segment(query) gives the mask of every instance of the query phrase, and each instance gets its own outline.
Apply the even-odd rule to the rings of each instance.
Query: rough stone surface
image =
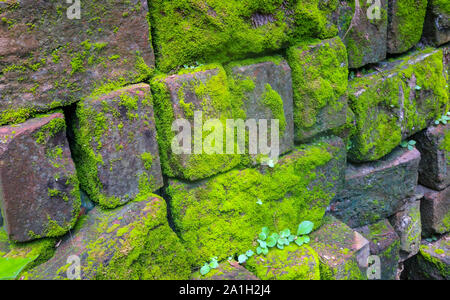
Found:
[[[420,41],[422,34],[423,27],[427,6],[427,0],[388,0],[388,19],[387,52],[393,54],[404,53]]]
[[[428,42],[436,46],[444,44],[450,41],[450,4],[445,0],[428,0],[428,5],[424,27],[423,38]]]
[[[260,255],[253,256],[246,262],[245,267],[250,270],[263,280],[320,280],[320,271],[319,260],[316,252],[310,247],[306,245],[300,246],[293,244],[282,250],[277,248],[271,249],[266,256]]]
[[[112,85],[122,85],[128,83],[140,82],[149,76],[154,66],[154,57],[149,37],[149,29],[146,17],[148,11],[147,0],[134,0],[126,2],[115,0],[101,1],[86,1],[82,3],[80,19],[69,19],[67,13],[71,4],[55,1],[11,0],[1,4],[0,12],[0,96],[2,100],[0,104],[0,124],[21,122],[36,113],[72,103],[92,93],[95,89],[107,84],[106,88]]]
[[[324,134],[345,124],[347,120],[347,98],[348,72],[347,53],[344,45],[341,41],[339,37],[334,38],[313,43],[304,43],[288,50],[289,61],[293,71],[294,95],[294,112],[295,138],[296,142],[303,142],[317,135]]]
[[[450,235],[445,235],[438,240],[432,243],[425,242],[421,245],[419,254],[406,262],[407,278],[414,280],[450,280]]]
[[[205,141],[209,134],[209,130],[201,130],[201,120],[204,126],[207,121],[218,119],[225,129],[227,119],[233,119],[236,115],[227,83],[227,76],[224,69],[220,66],[213,65],[200,68],[190,72],[181,72],[177,75],[157,77],[152,81],[152,89],[155,99],[156,122],[158,131],[161,160],[165,175],[184,179],[195,180],[206,178],[218,173],[228,171],[240,163],[240,155],[235,154],[206,154],[200,146],[211,145]],[[178,154],[173,151],[172,141],[180,132],[172,131],[172,125],[174,120],[184,119],[189,121],[193,135],[190,142],[187,146],[191,154],[182,153]],[[194,130],[196,123],[202,137],[197,138]],[[195,122],[195,112],[201,112],[203,117]],[[222,140],[222,153],[226,150],[226,139]],[[196,150],[199,146],[201,150],[201,155]],[[187,147],[180,142],[180,146]],[[174,130],[182,130],[180,127]]]
[[[174,233],[168,225],[166,217],[166,205],[163,199],[150,195],[145,200],[132,202],[118,209],[111,211],[105,211],[97,207],[88,214],[77,227],[71,236],[66,237],[58,247],[54,256],[47,262],[35,268],[24,274],[24,278],[33,280],[52,279],[67,279],[68,273],[72,274],[69,257],[75,255],[80,258],[81,274],[81,279],[103,279],[130,280],[141,279],[146,280],[189,279],[190,273],[189,256]]]
[[[399,237],[387,219],[385,219],[376,223],[355,229],[357,231],[369,240],[370,250],[370,255],[377,255],[380,259],[380,267],[381,271],[380,278],[382,280],[396,280],[399,259],[400,245]]]
[[[302,220],[311,220],[317,229],[320,226],[327,207],[334,196],[342,186],[343,173],[345,168],[345,148],[341,139],[335,138],[310,145],[301,147],[283,158],[273,168],[265,167],[231,171],[206,180],[191,184],[171,179],[166,192],[170,198],[170,206],[175,226],[187,248],[192,251],[200,264],[215,256],[224,259],[231,255],[240,254],[252,248],[258,234],[262,227],[268,227],[275,232],[289,227],[292,231]]]
[[[336,196],[331,205],[331,213],[351,227],[358,227],[377,222],[390,216],[400,209],[406,199],[414,195],[418,176],[418,167],[420,159],[420,154],[416,149],[410,150],[397,148],[394,152],[379,161],[360,165],[348,164],[346,172],[344,189]]]
[[[188,0],[173,1],[155,0],[149,2],[154,44],[156,48],[158,68],[165,72],[183,65],[192,65],[197,61],[204,63],[213,61],[220,62],[235,60],[275,51],[281,49],[291,42],[311,38],[329,38],[346,31],[349,25],[352,13],[347,3],[343,1],[279,1],[250,1],[232,0],[225,2],[209,0],[200,3],[193,3]]]
[[[421,153],[421,160],[419,170],[419,182],[423,185],[436,190],[442,190],[449,186],[450,186],[450,123],[445,125],[432,126],[421,132],[414,137],[417,142],[417,148]]]
[[[420,201],[421,195],[418,197],[413,197],[397,212],[389,219],[392,225],[400,238],[400,260],[403,261],[417,254],[419,250],[422,233],[422,229],[420,209]]]
[[[194,273],[190,279],[197,280],[259,280],[256,276],[247,270],[236,261],[227,261],[220,264],[217,269],[213,269],[207,274],[203,276],[198,272]]]
[[[348,62],[350,68],[358,68],[368,64],[378,62],[386,58],[387,44],[388,10],[388,0],[380,0],[379,16],[371,15],[376,12],[374,3],[366,1],[356,1],[349,4],[354,7],[356,2],[359,6],[355,7],[355,13],[349,29],[343,39],[347,48],[349,60]]]
[[[141,194],[155,191],[160,188],[163,184],[156,133],[151,92],[148,84],[139,84],[130,86],[96,97],[89,98],[78,104],[75,117],[71,120],[75,144],[73,148],[75,161],[77,165],[81,186],[88,194],[92,200],[108,208],[113,208],[132,200]]]
[[[367,266],[367,262],[369,255],[369,242],[363,236],[332,216],[327,215],[325,218],[321,227],[310,235],[311,240],[310,245],[318,254],[320,263],[321,273],[321,279],[326,280],[359,280],[367,277],[362,273],[362,269]]]
[[[419,186],[418,189],[424,196],[421,202],[421,208],[420,206],[421,213],[422,231],[424,236],[430,236],[434,234],[443,234],[450,231],[450,187],[440,192],[434,191],[422,186]]]
[[[51,237],[63,235],[76,223],[80,207],[79,185],[66,136],[66,128],[64,117],[61,112],[29,120],[23,124],[0,127],[0,202],[5,220],[5,227],[11,240],[23,242],[42,237]]]
[[[261,119],[271,120],[272,119],[278,119],[280,124],[280,132],[279,139],[280,155],[292,150],[294,146],[293,97],[291,69],[285,60],[279,62],[269,61],[251,64],[248,64],[244,61],[231,69],[231,76],[234,81],[234,86],[238,86],[244,80],[252,80],[254,85],[253,89],[249,88],[248,91],[243,91],[244,102],[243,109],[246,115],[246,119],[254,119],[258,122]],[[282,102],[269,101],[268,94],[268,90],[274,90],[281,98]]]
[[[349,159],[356,162],[363,162],[377,160],[388,154],[404,140],[429,126],[446,112],[449,102],[449,95],[442,62],[443,58],[443,50],[427,49],[398,59],[381,64],[377,71],[354,79],[349,82],[349,99],[350,105],[356,117],[356,126],[349,152]]]

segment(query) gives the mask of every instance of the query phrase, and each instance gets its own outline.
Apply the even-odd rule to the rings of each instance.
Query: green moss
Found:
[[[249,259],[245,266],[248,269],[254,273],[259,278],[263,280],[320,280],[320,276],[319,261],[317,253],[313,249],[307,245],[299,246],[293,244],[282,250],[276,249],[269,251],[268,256],[254,256]]]
[[[281,136],[283,135],[286,128],[286,121],[283,107],[283,101],[280,95],[274,90],[271,88],[270,84],[266,84],[265,87],[265,91],[263,95],[262,96],[262,102],[272,111],[273,117],[274,119],[278,119],[279,121],[280,130]]]
[[[65,132],[66,126],[66,124],[64,118],[55,118],[45,125],[41,127],[39,131],[34,134],[35,139],[36,137],[36,142],[39,144],[43,144],[47,142],[50,138],[61,132]]]
[[[350,82],[349,95],[350,105],[356,116],[356,133],[352,138],[353,147],[349,150],[352,160],[363,161],[379,159],[389,153],[400,144],[403,135],[411,135],[425,128],[433,120],[437,119],[447,109],[449,102],[445,78],[443,77],[442,50],[435,51],[428,49],[397,61],[398,65],[392,70],[388,70],[356,79]],[[422,61],[415,63],[410,63],[420,55],[425,55]],[[411,87],[410,81],[415,80],[416,85]],[[415,90],[416,86],[420,86],[420,90]]]
[[[430,0],[431,3],[432,1],[432,5],[436,7],[439,10],[448,15],[450,15],[450,4],[448,1],[444,0]]]
[[[141,154],[141,160],[143,161],[144,167],[145,169],[150,170],[152,166],[153,162],[153,157],[151,153],[146,152]]]
[[[316,125],[318,115],[322,109],[327,106],[332,107],[335,114],[341,113],[344,103],[340,98],[344,96],[346,92],[348,83],[347,55],[345,47],[339,38],[322,41],[307,41],[289,49],[287,53],[289,63],[292,70],[292,76],[294,91],[294,122],[296,126],[297,135],[296,139],[301,139],[303,131]]]
[[[320,184],[314,184],[315,180],[326,180],[325,174],[317,169],[333,160],[333,147],[329,148],[326,144],[317,144],[299,150],[279,164],[264,174],[255,169],[235,170],[215,177],[190,187],[174,180],[167,189],[167,193],[171,198],[170,205],[176,228],[187,248],[194,253],[197,263],[200,264],[217,255],[221,260],[231,255],[239,254],[253,248],[257,233],[265,226],[277,232],[287,227],[293,230],[302,220],[310,220],[319,228],[326,208],[334,195],[329,189],[331,187]],[[262,201],[263,205],[256,204],[258,199]]]
[[[338,4],[338,0],[323,2],[316,0],[295,1],[269,0],[234,0],[225,2],[218,0],[209,0],[205,2],[191,2],[187,0],[178,0],[170,1],[156,0],[149,3],[150,17],[154,33],[153,38],[156,47],[155,51],[159,54],[157,58],[159,69],[165,72],[182,65],[191,64],[197,61],[204,62],[226,62],[280,49],[293,40],[303,39],[307,37],[314,37],[325,38],[335,36],[337,32],[337,28],[329,23],[328,18],[330,12],[335,10]],[[257,20],[258,17],[262,19],[261,25]]]

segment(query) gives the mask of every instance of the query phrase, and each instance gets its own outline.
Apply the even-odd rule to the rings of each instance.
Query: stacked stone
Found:
[[[449,8],[445,1],[405,0],[382,0],[379,7],[365,1],[320,3],[316,1],[228,1],[224,3],[156,0],[108,1],[83,5],[80,20],[68,18],[64,4],[9,0],[0,4],[0,126],[0,202],[2,210],[0,222],[0,263],[20,256],[29,263],[19,273],[27,279],[62,279],[70,277],[74,255],[81,265],[81,279],[397,279],[404,266],[402,277],[448,279],[448,242],[450,187],[450,132],[444,116],[449,110],[448,74]],[[279,120],[279,158],[252,153],[249,125],[243,137],[233,130],[230,135],[213,135],[225,131],[228,121],[249,120]],[[256,248],[261,227],[277,232],[288,227],[293,233],[302,220],[315,223],[308,245],[272,249],[267,255],[255,254],[243,265],[235,261],[239,255]],[[221,264],[204,277],[198,269],[213,258]],[[228,137],[246,142],[242,149],[228,148]],[[380,258],[381,270],[374,273],[373,256]],[[277,143],[269,129],[268,147]],[[97,205],[88,211],[87,197]],[[403,55],[386,61],[387,54]],[[188,127],[189,140],[180,135]]]

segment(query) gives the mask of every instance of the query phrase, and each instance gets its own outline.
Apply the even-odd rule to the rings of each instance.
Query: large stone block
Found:
[[[253,249],[253,244],[262,227],[268,227],[276,232],[288,227],[293,231],[299,223],[305,220],[313,221],[317,229],[320,225],[327,207],[334,196],[342,186],[345,166],[345,146],[341,139],[333,138],[319,143],[301,147],[281,159],[273,168],[265,167],[231,171],[206,180],[190,184],[170,179],[167,193],[170,198],[170,206],[176,229],[188,249],[193,252],[199,265],[216,256],[221,259]]]
[[[321,279],[326,280],[358,280],[365,279],[366,275],[362,272],[367,265],[368,259],[370,253],[369,242],[363,236],[332,216],[327,215],[324,219],[323,224],[319,229],[310,235],[311,240],[310,245],[318,254],[320,263],[321,275]]]
[[[378,2],[361,1],[350,1],[350,5],[354,8],[354,15],[348,30],[343,37],[343,41],[347,47],[349,68],[358,68],[368,64],[378,62],[386,58],[387,44],[388,10],[388,0],[383,0],[379,1],[380,6],[377,6]]]
[[[392,225],[400,238],[400,260],[403,261],[417,254],[420,246],[422,234],[422,229],[420,207],[420,200],[421,196],[411,198],[404,206],[389,219]]]
[[[422,186],[419,186],[418,189],[424,196],[421,201],[421,216],[422,228],[423,236],[430,236],[434,234],[442,234],[450,232],[450,187],[440,192],[434,191]]]
[[[347,119],[347,102],[348,70],[347,55],[345,46],[337,36],[336,38],[310,43],[304,43],[291,48],[288,51],[289,62],[292,69],[294,93],[294,110],[295,140],[298,142],[303,142],[317,135],[326,133],[345,124]]]
[[[419,254],[406,262],[407,278],[411,280],[450,280],[450,235],[445,235],[438,240],[432,243],[428,243],[426,242],[421,245]]]
[[[138,279],[149,280],[188,279],[190,275],[190,256],[183,247],[175,234],[168,225],[166,215],[166,205],[164,200],[149,194],[145,200],[135,201],[113,211],[107,211],[97,207],[86,216],[77,227],[70,238],[64,239],[57,249],[55,255],[47,262],[35,268],[24,274],[24,278],[33,280],[52,279],[67,279],[69,274],[74,275],[71,257],[78,257],[80,264],[80,279],[86,279],[133,280]]]
[[[82,1],[80,19],[70,18],[75,4],[69,4],[65,2],[24,0],[26,1],[9,0],[0,4],[0,96],[2,100],[0,104],[0,124],[22,122],[36,113],[75,102],[94,92],[129,83],[140,82],[149,77],[154,68],[154,56],[149,37],[149,28],[146,17],[148,12],[147,1],[141,0],[122,1],[118,0],[98,1]]]
[[[356,116],[356,128],[349,153],[349,159],[358,162],[373,161],[385,156],[401,143],[401,141],[424,129],[447,112],[449,101],[448,89],[442,63],[443,57],[442,50],[429,49],[389,62],[381,64],[381,69],[350,81],[349,98],[351,107]]]
[[[266,256],[260,255],[252,256],[246,263],[245,267],[253,272],[259,278],[263,280],[320,280],[320,273],[319,260],[316,252],[310,247],[305,245],[299,247],[295,243],[281,250],[277,248],[270,250]]]
[[[421,153],[421,159],[419,171],[419,182],[423,185],[436,190],[442,190],[449,186],[450,186],[450,123],[445,125],[432,126],[421,132],[414,137],[417,142],[417,148]]]
[[[399,259],[400,243],[399,237],[387,219],[383,220],[373,224],[364,226],[356,229],[355,230],[362,234],[364,237],[368,239],[370,247],[370,255],[377,255],[380,259],[380,273],[378,278],[382,280],[396,280]]]
[[[149,2],[154,43],[156,47],[158,67],[165,72],[177,67],[187,64],[192,64],[198,61],[203,62],[221,62],[239,59],[281,49],[287,45],[290,41],[311,38],[330,38],[347,29],[352,15],[351,10],[345,2],[339,1],[331,1],[325,2],[317,0],[285,1],[278,0],[272,1],[247,1],[233,0],[225,2],[209,0],[201,2],[194,2],[187,0],[173,1],[155,0]]]
[[[4,218],[6,231],[12,240],[23,242],[42,237],[50,237],[61,236],[74,226],[80,210],[80,203],[79,184],[66,136],[66,127],[64,116],[60,113],[55,113],[26,121],[20,124],[2,127],[0,129],[0,202]]]
[[[423,38],[428,42],[436,46],[444,44],[450,41],[450,5],[448,1],[444,0],[428,0],[428,4],[424,27]]]
[[[119,89],[97,97],[90,97],[77,105],[76,114],[71,121],[72,125],[74,145],[73,150],[82,189],[87,192],[92,200],[107,208],[114,208],[138,197],[153,192],[160,188],[163,184],[153,111],[152,96],[148,84],[138,84]]]
[[[331,213],[351,227],[358,227],[376,222],[386,218],[394,214],[397,210],[401,208],[407,198],[414,196],[417,183],[420,154],[416,149],[410,150],[397,148],[394,152],[379,161],[360,165],[349,164],[346,171],[346,176],[345,187],[336,197],[333,201],[331,207]]]
[[[387,52],[393,54],[404,53],[418,43],[421,39],[424,21],[427,8],[427,0],[388,0],[388,18],[387,41]]]
[[[233,103],[227,83],[227,76],[225,70],[219,65],[205,66],[192,72],[183,71],[176,75],[155,78],[152,82],[152,89],[155,99],[156,123],[158,131],[161,160],[163,171],[167,176],[193,180],[203,179],[218,173],[228,171],[240,163],[241,156],[237,154],[224,155],[226,148],[226,139],[218,140],[214,139],[214,143],[218,143],[220,153],[206,153],[204,145],[214,148],[207,140],[214,125],[210,128],[203,127],[207,121],[219,120],[223,128],[226,128],[226,120],[237,116],[245,119],[239,106]],[[190,145],[179,144],[183,147],[187,147],[191,154],[185,152],[177,153],[173,148],[172,142],[176,137],[173,129],[173,121],[184,119],[188,121],[191,127],[189,133]],[[195,117],[195,112],[201,112],[203,118]],[[195,133],[196,123],[199,129],[199,136]]]
[[[294,146],[293,97],[291,70],[286,61],[275,58],[265,58],[258,60],[251,60],[233,63],[226,67],[230,69],[231,84],[230,82],[232,92],[236,94],[236,102],[243,101],[242,108],[246,115],[246,119],[255,119],[258,123],[260,119],[272,120],[273,119],[278,119],[280,128],[279,139],[279,147],[280,155],[292,150]]]

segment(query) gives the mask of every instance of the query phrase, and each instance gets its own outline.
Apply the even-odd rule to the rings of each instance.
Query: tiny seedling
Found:
[[[408,141],[404,141],[401,143],[401,147],[406,148],[408,148],[408,150],[413,150],[416,144],[416,141],[412,140]]]
[[[437,120],[435,121],[435,125],[437,125],[441,124],[446,125],[450,120],[450,112],[446,112],[448,113],[442,116]]]
[[[200,274],[204,276],[205,275],[209,273],[212,269],[216,269],[219,265],[217,259],[217,257],[212,257],[209,263],[205,263],[205,264],[200,270]]]

